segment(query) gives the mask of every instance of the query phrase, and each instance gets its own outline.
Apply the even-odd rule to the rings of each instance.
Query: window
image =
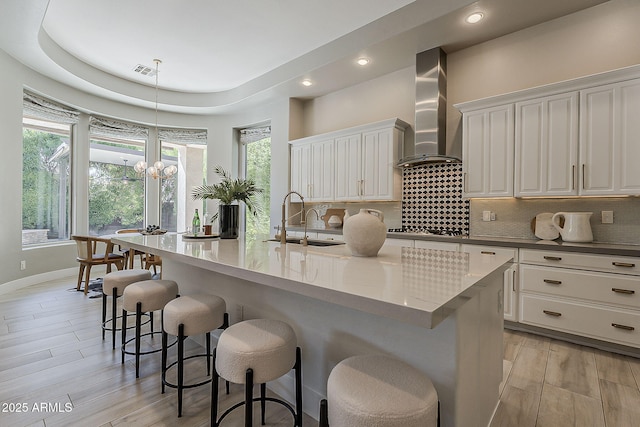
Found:
[[[138,229],[143,227],[144,219],[144,180],[135,174],[133,167],[137,161],[144,158],[144,140],[105,138],[93,137],[90,144],[89,181],[89,235],[101,235],[114,233],[119,229]]]
[[[256,198],[255,202],[256,210],[256,215],[246,215],[246,222],[245,226],[246,234],[256,234],[269,235],[270,231],[270,178],[271,156],[271,139],[270,126],[244,129],[240,131],[240,141],[244,149],[244,172],[245,178],[252,179],[256,182],[256,186],[263,190]]]
[[[205,204],[201,201],[194,201],[191,197],[191,189],[195,186],[202,185],[206,176],[207,134],[206,130],[182,129],[172,128],[174,129],[161,128],[159,131],[161,159],[165,166],[174,165],[178,167],[178,173],[171,179],[162,180],[160,191],[160,227],[172,231],[184,231],[191,223],[194,211],[197,207],[201,214],[201,220],[205,221]]]
[[[71,125],[24,117],[23,122],[23,178],[22,201],[22,246],[33,245],[54,241],[65,240],[69,238],[70,210],[70,167]]]

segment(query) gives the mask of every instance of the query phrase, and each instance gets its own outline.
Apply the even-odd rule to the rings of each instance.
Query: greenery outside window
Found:
[[[90,142],[89,183],[89,235],[101,235],[114,233],[119,229],[138,229],[143,228],[144,216],[144,179],[137,176],[133,169],[133,165],[139,160],[144,159],[145,140],[137,139],[99,138],[93,137]]]
[[[69,239],[70,217],[70,197],[71,125],[38,119],[23,117],[23,166],[22,211],[22,245],[27,246]]]
[[[249,179],[253,179],[257,188],[264,190],[255,196],[256,215],[247,215],[245,221],[245,229],[247,235],[253,234],[270,235],[270,179],[271,157],[271,139],[270,126],[262,127],[248,128],[240,131],[240,141],[244,149],[244,176]]]

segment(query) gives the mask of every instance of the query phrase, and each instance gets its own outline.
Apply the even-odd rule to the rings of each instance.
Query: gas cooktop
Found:
[[[403,227],[401,228],[394,228],[388,229],[388,232],[393,233],[402,233],[426,235],[451,236],[453,237],[458,236],[463,236],[463,234],[460,230],[440,229],[416,228],[408,229]]]

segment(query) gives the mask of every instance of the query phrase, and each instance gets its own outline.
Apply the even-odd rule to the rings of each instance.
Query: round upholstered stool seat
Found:
[[[192,384],[184,384],[184,362],[189,359],[202,357],[206,358],[207,376],[211,376],[211,331],[218,329],[225,329],[228,325],[228,316],[224,299],[210,294],[185,295],[172,300],[165,305],[163,311],[162,358],[162,393],[165,393],[165,386],[176,388],[178,392],[178,416],[182,417],[182,401],[183,389],[197,387],[209,383],[212,378]],[[184,340],[189,336],[197,335],[202,333],[206,335],[205,341],[206,345],[206,353],[193,355],[184,358]],[[167,366],[168,333],[177,337],[178,356],[176,361]],[[172,383],[166,380],[167,371],[175,366],[177,367],[177,383]]]
[[[136,378],[139,378],[139,365],[140,355],[144,355],[162,351],[161,347],[145,351],[141,351],[141,338],[144,336],[153,336],[162,332],[154,332],[153,312],[159,310],[163,310],[166,304],[178,296],[178,286],[176,282],[171,280],[145,280],[130,284],[124,289],[123,294],[122,333],[122,364],[125,360],[125,354],[135,355],[136,373]],[[135,333],[135,337],[127,340],[126,336],[127,326],[127,312],[134,311],[136,316]],[[145,334],[141,333],[142,322],[141,321],[142,313],[150,313],[150,332]],[[132,340],[135,344],[135,351],[127,351],[127,346]]]
[[[399,360],[379,354],[350,357],[340,362],[331,372],[327,384],[328,406],[328,422],[330,427],[397,427],[436,427],[438,418],[438,398],[437,393],[430,379],[420,371]]]
[[[105,339],[105,331],[112,331],[112,348],[115,349],[116,331],[121,329],[116,326],[117,317],[116,310],[116,299],[122,295],[125,288],[131,284],[139,281],[150,280],[151,276],[150,271],[141,269],[132,269],[128,270],[122,270],[116,271],[106,274],[103,279],[102,294],[102,338]],[[112,296],[112,317],[108,321],[106,318],[107,304],[107,296]],[[110,323],[110,326],[106,326]]]
[[[301,376],[301,365],[300,354],[295,333],[287,323],[270,319],[254,319],[237,323],[223,331],[218,341],[214,357],[215,365],[214,380],[212,386],[212,416],[211,425],[217,426],[228,413],[240,406],[245,405],[245,425],[252,425],[252,401],[262,401],[262,423],[265,424],[265,401],[272,401],[286,406],[295,418],[295,425],[300,425],[302,415]],[[296,409],[287,403],[279,399],[265,397],[266,391],[266,382],[279,378],[288,373],[291,369],[295,369],[296,383]],[[237,384],[245,384],[245,401],[231,407],[217,420],[218,377]],[[261,384],[261,398],[252,399],[253,384]]]
[[[133,283],[146,280],[150,280],[152,276],[150,271],[142,269],[131,269],[127,270],[119,270],[106,274],[103,280],[103,293],[108,296],[113,296],[113,289],[116,288],[117,296],[121,296],[125,288],[129,285]]]

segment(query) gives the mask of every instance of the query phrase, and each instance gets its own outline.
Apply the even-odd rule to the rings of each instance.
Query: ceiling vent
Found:
[[[142,75],[146,76],[151,77],[155,76],[156,72],[154,68],[140,64],[139,64],[134,67],[133,71]]]

